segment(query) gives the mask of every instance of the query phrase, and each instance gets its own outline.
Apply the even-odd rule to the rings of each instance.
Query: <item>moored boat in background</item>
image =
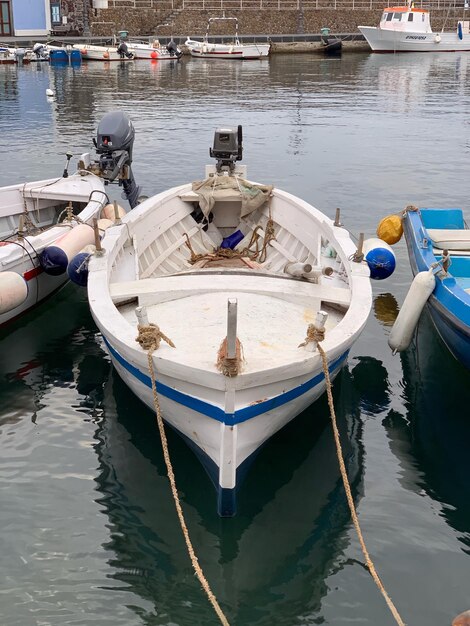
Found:
[[[433,32],[430,23],[430,15],[427,9],[415,7],[414,2],[409,0],[408,4],[403,6],[396,6],[385,8],[378,27],[364,26],[358,26],[359,29],[374,52],[435,52],[466,51],[470,50],[470,21],[463,19],[458,21],[456,30],[452,32]]]
[[[263,44],[259,43],[243,44],[240,41],[238,35],[238,19],[234,17],[217,17],[213,18],[209,18],[206,33],[202,40],[194,40],[189,37],[186,39],[185,44],[192,57],[222,59],[258,59],[269,56],[270,47],[269,43]],[[235,23],[235,35],[233,41],[229,43],[214,43],[209,41],[209,36],[210,26],[216,21],[231,21]]]
[[[117,61],[134,60],[134,53],[129,51],[126,53],[117,49],[119,44],[113,43],[104,45],[88,44],[73,44],[73,48],[80,51],[82,60],[87,61],[87,60],[94,61]]]
[[[127,39],[123,42],[128,50],[133,53],[136,59],[167,60],[173,60],[181,58],[182,52],[172,39],[166,46],[161,44],[159,40],[157,39],[145,42],[140,40]]]

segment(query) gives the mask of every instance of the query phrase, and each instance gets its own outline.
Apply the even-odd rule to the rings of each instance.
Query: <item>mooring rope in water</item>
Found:
[[[387,604],[391,612],[397,623],[401,626],[406,626],[391,599],[384,587],[382,582],[369,555],[362,533],[357,515],[345,466],[339,432],[336,421],[336,417],[332,393],[332,386],[329,374],[328,365],[326,354],[320,343],[321,339],[315,337],[314,340],[321,356],[323,369],[325,377],[328,402],[339,464],[342,478],[352,519],[356,530],[367,567],[374,581],[384,597]],[[304,345],[311,340],[308,332]]]
[[[142,326],[138,325],[139,334],[136,339],[147,351],[148,365],[151,381],[155,409],[165,462],[172,493],[177,513],[191,562],[198,578],[208,598],[221,622],[224,626],[230,626],[230,625],[208,583],[200,566],[190,539],[179,498],[174,474],[169,452],[168,444],[156,387],[156,380],[152,357],[153,353],[159,346],[162,339],[166,341],[169,345],[174,347],[173,342],[162,333],[157,325],[153,324]]]

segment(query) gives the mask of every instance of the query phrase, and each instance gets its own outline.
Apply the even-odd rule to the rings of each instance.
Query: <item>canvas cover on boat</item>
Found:
[[[214,176],[201,181],[196,181],[192,183],[192,190],[198,194],[200,207],[204,215],[207,217],[213,208],[216,201],[232,200],[237,191],[241,199],[241,213],[240,217],[244,217],[262,206],[270,197],[273,189],[273,185],[262,185],[252,183],[240,178],[231,176]]]

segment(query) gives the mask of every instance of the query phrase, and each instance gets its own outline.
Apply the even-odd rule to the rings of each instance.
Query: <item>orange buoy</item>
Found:
[[[382,219],[378,225],[376,233],[378,237],[390,245],[397,243],[401,238],[403,234],[403,229],[401,217],[395,214],[392,214]]]
[[[81,52],[82,56],[87,56],[87,50],[85,49],[83,49],[79,52]]]
[[[152,51],[150,55],[152,59],[157,59],[158,57],[158,53],[156,51]]]
[[[104,52],[103,54],[103,58],[108,59],[109,59],[109,54],[108,52]]]

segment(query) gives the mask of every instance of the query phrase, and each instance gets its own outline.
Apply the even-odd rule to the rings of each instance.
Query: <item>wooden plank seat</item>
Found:
[[[322,302],[334,304],[348,309],[351,299],[351,295],[348,288],[337,287],[326,284],[318,284],[277,276],[271,276],[238,271],[231,275],[228,283],[226,269],[223,274],[202,270],[196,273],[190,273],[129,281],[111,283],[109,287],[112,300],[117,303],[137,298],[141,307],[200,294],[209,291],[233,293],[240,292],[268,295],[307,306],[311,307],[315,304],[318,311]]]

